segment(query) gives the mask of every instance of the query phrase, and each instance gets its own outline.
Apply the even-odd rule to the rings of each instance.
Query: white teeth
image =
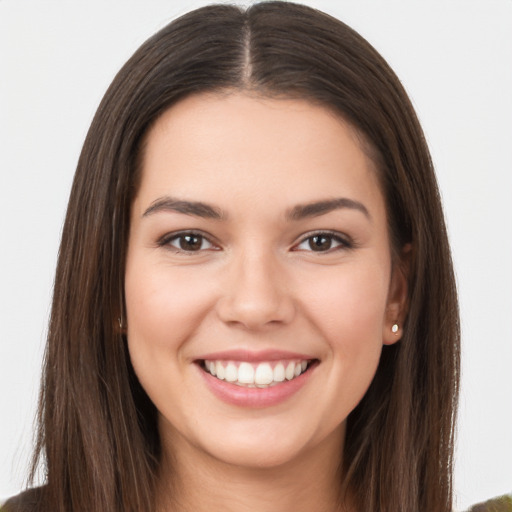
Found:
[[[233,361],[212,361],[204,360],[204,369],[219,379],[242,386],[249,387],[268,387],[287,380],[291,380],[302,374],[308,367],[308,361],[300,361],[278,362],[272,369],[272,363],[268,362],[256,363],[243,362],[237,363]]]
[[[295,364],[292,362],[290,362],[287,366],[285,372],[285,376],[287,380],[289,380],[293,379],[294,375],[295,368]]]
[[[279,363],[275,366],[274,371],[274,375],[273,380],[276,382],[283,382],[285,379],[285,371],[283,363]],[[306,365],[307,367],[307,362]]]
[[[238,369],[238,382],[244,384],[254,384],[255,373],[254,369],[251,364],[246,362],[242,362]]]
[[[218,379],[224,380],[225,376],[225,370],[221,362],[217,360],[216,365],[216,375]]]
[[[273,382],[273,371],[271,366],[267,363],[262,363],[257,366],[254,380],[257,385],[267,385]]]
[[[238,371],[235,365],[231,362],[229,362],[226,368],[225,375],[225,380],[229,382],[233,382],[237,381],[238,377]]]

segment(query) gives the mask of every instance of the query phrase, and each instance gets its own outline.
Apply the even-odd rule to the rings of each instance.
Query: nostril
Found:
[[[237,296],[231,298],[225,297],[220,301],[217,307],[218,316],[225,323],[234,327],[243,327],[251,330],[264,328],[275,327],[291,322],[295,314],[295,308],[290,297],[283,295],[271,297],[260,296],[260,297],[251,296],[242,290]]]

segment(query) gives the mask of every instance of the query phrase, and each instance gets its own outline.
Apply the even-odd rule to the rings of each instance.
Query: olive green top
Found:
[[[5,505],[0,507],[0,512],[38,512],[37,497],[37,490],[33,489],[25,492],[8,500]],[[512,494],[508,494],[472,506],[467,512],[512,512]]]
[[[498,498],[495,498],[482,503],[477,504],[470,508],[468,512],[512,512],[512,495],[505,495]]]

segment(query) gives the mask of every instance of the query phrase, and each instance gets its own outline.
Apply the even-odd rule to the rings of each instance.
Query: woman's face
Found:
[[[191,96],[171,108],[155,123],[147,138],[140,187],[132,208],[125,283],[128,345],[136,376],[159,411],[159,426],[164,446],[175,453],[186,450],[229,463],[251,467],[270,467],[296,460],[321,446],[338,458],[347,417],[363,397],[375,373],[383,345],[399,340],[390,328],[397,319],[406,293],[403,275],[392,270],[384,201],[373,164],[363,152],[353,130],[330,111],[301,100],[262,99],[234,93]]]

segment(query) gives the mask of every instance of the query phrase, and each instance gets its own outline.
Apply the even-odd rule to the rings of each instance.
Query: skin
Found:
[[[339,471],[347,416],[363,397],[375,373],[383,345],[398,342],[401,332],[392,333],[391,326],[403,316],[406,288],[403,273],[393,270],[384,201],[372,161],[366,156],[353,129],[329,110],[302,100],[267,99],[233,92],[192,96],[171,107],[150,129],[143,157],[141,183],[132,208],[125,283],[128,346],[136,375],[158,410],[164,456],[160,477],[160,509],[187,510],[338,511]],[[279,349],[307,354],[319,361],[303,387],[284,402],[268,407],[241,407],[221,401],[206,385],[197,360],[201,354],[232,349],[254,351]],[[201,201],[223,212],[221,220],[152,207],[167,196],[184,201]],[[297,205],[348,197],[365,208],[343,207],[294,220],[289,214]],[[183,250],[178,233],[189,229],[204,235],[193,250]],[[313,250],[312,235],[330,232],[320,250]],[[175,482],[173,503],[165,500],[171,481]]]

